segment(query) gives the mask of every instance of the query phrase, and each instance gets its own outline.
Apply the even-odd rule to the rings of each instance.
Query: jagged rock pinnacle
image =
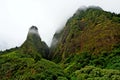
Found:
[[[39,53],[42,57],[47,58],[47,57],[49,53],[49,49],[45,42],[43,41],[41,41],[41,39],[39,35],[38,28],[35,26],[33,26],[29,28],[29,32],[28,33],[27,38],[21,47],[23,53],[30,54],[33,56],[35,55],[33,54]]]

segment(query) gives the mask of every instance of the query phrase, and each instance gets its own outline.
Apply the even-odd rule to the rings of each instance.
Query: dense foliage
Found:
[[[25,54],[21,54],[17,52],[14,51],[9,53],[1,55],[0,56],[0,79],[5,80],[9,80],[7,79],[14,80],[46,80],[44,79],[51,80],[55,80],[61,77],[64,77],[65,76],[63,71],[62,68],[61,68],[56,64],[50,61],[44,59],[40,59],[36,61],[36,59],[32,58],[29,56]]]
[[[97,55],[103,51],[109,52],[113,50],[114,48],[120,44],[120,16],[117,14],[104,11],[100,8],[91,8],[91,7],[84,10],[78,9],[78,11],[70,18],[66,24],[66,25],[62,30],[61,32],[55,34],[55,37],[52,39],[55,39],[59,42],[55,45],[57,46],[52,46],[51,54],[52,56],[51,58],[58,62],[64,60],[68,57],[74,54],[82,52],[86,52]]]
[[[64,61],[58,64],[55,64],[55,63],[48,60],[42,58],[38,58],[38,59],[32,57],[26,54],[21,54],[17,51],[6,52],[6,53],[0,55],[0,79],[3,80],[11,80],[15,79],[20,80],[102,80],[119,80],[120,78],[120,50],[119,48],[114,50],[113,49],[112,53],[101,53],[103,54],[98,56],[92,55],[87,54],[89,53],[84,53],[86,52],[76,55],[74,55],[68,58]]]
[[[37,27],[33,26],[30,29],[26,40],[21,47],[12,48],[12,49],[4,51],[0,51],[0,80],[120,80],[120,14],[116,14],[104,11],[100,8],[99,7],[95,8],[91,7],[84,10],[79,9],[68,21],[65,26],[61,32],[57,32],[54,36],[52,45],[50,48],[50,53],[48,46],[42,41],[41,40],[40,36],[39,36]]]
[[[107,52],[100,53],[102,54],[97,56],[95,55],[90,55],[90,54],[85,52],[80,54],[74,55],[73,55],[68,58],[63,62],[61,62],[63,67],[64,67],[64,71],[68,74],[69,74],[69,75],[78,70],[80,70],[86,66],[91,66],[98,67],[102,69],[109,69],[107,70],[112,69],[110,70],[114,69],[120,71],[120,48],[116,49],[115,49],[110,53],[105,53]]]
[[[111,69],[107,70],[109,69],[104,69],[98,68],[91,66],[87,66],[85,67],[80,70],[75,71],[71,76],[71,80],[119,80],[120,78],[120,71],[118,70],[113,70]]]

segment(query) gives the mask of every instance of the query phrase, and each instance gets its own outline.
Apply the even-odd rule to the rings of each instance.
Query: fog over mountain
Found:
[[[43,41],[45,41],[50,47],[51,41],[53,36],[56,31],[64,26],[67,20],[70,17],[74,14],[79,7],[86,6],[94,5],[95,6],[99,6],[104,10],[116,13],[120,13],[120,4],[119,6],[120,1],[118,0],[108,1],[110,0],[0,0],[0,50],[3,50],[11,48],[17,46],[19,46],[24,42],[27,35],[26,35],[28,31],[28,28],[33,25],[37,26],[39,29],[39,33]]]

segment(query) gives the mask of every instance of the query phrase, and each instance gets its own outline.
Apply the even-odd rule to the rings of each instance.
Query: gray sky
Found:
[[[118,13],[120,13],[120,0],[0,0],[0,50],[8,49],[16,46],[20,46],[25,40],[28,32],[29,27],[33,25],[37,26],[39,30],[39,33],[43,41],[44,41],[49,45],[50,45],[53,35],[57,29],[63,27],[69,17],[71,17],[79,7],[84,6],[88,6],[92,5],[99,6],[105,10],[108,11]]]

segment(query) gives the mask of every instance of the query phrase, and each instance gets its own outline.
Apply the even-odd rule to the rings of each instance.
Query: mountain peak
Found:
[[[38,28],[36,26],[32,26],[31,28],[30,26],[28,33],[27,38],[21,47],[22,47],[23,52],[29,54],[39,53],[42,57],[46,58],[49,52],[49,49],[45,42],[41,40],[41,39],[39,35]]]
[[[54,39],[57,39],[57,43],[58,44],[50,46],[53,48],[50,51],[50,58],[51,58],[59,62],[60,60],[62,61],[69,57],[70,56],[76,54],[80,54],[84,52],[87,52],[91,54],[98,55],[103,53],[103,51],[105,52],[109,52],[116,48],[116,46],[119,46],[120,44],[120,36],[119,38],[120,32],[120,20],[119,15],[113,13],[107,12],[103,10],[99,7],[97,7],[91,6],[91,7],[80,9],[68,20],[65,26],[58,35],[58,33],[56,33],[53,39],[53,43],[55,42]]]
[[[30,29],[38,30],[39,29],[35,26],[31,26]]]
[[[31,26],[29,29],[28,35],[29,34],[35,34],[39,35],[38,30],[39,29],[35,26]]]

